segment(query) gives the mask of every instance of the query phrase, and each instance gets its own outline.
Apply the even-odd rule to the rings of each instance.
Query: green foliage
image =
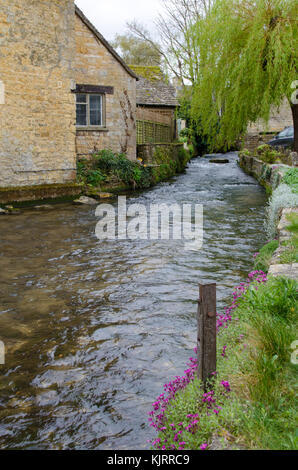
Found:
[[[280,262],[285,264],[294,263],[298,263],[298,213],[293,213],[286,216],[290,223],[286,228],[292,235],[290,239],[282,243],[287,248],[280,254]]]
[[[266,284],[259,285],[257,290],[254,285],[249,288],[245,296],[239,300],[239,305],[241,308],[244,306],[249,317],[252,322],[258,323],[260,317],[266,316],[272,320],[277,319],[282,319],[286,321],[291,322],[297,314],[298,300],[297,282],[290,279],[282,278],[273,278]]]
[[[279,258],[279,262],[282,264],[285,264],[298,263],[298,246],[297,239],[296,237],[295,242],[293,239],[287,242],[285,242],[286,249],[282,252]]]
[[[157,149],[155,156],[157,167],[148,167],[139,163],[139,162],[128,160],[124,154],[116,154],[109,150],[103,150],[94,155],[89,159],[81,160],[78,164],[78,181],[87,185],[98,187],[103,182],[107,185],[112,182],[115,183],[122,183],[127,187],[133,189],[145,189],[160,181],[168,179],[178,173],[183,171],[189,159],[189,153],[183,148],[176,149],[173,143],[167,150]]]
[[[165,428],[160,437],[162,440],[167,442],[167,448],[169,449],[173,446],[177,447],[181,441],[184,443],[185,449],[192,450],[198,450],[200,445],[210,440],[213,434],[222,432],[220,425],[222,418],[217,415],[208,409],[207,404],[202,402],[202,385],[196,377],[185,389],[179,392],[171,405],[167,407],[166,416]],[[215,384],[213,399],[216,400],[217,405],[222,407],[221,414],[225,408],[225,404],[229,399],[223,393],[223,387],[217,383]],[[191,423],[195,423],[196,419],[198,424],[193,424],[191,428],[191,432],[184,431]],[[175,432],[177,436],[177,440],[175,440]],[[197,415],[198,417],[194,420]]]
[[[244,0],[216,0],[209,16],[196,24],[195,32],[200,48],[200,72],[198,81],[193,91],[192,116],[204,134],[209,136],[209,143],[212,148],[228,147],[245,132],[248,124],[260,118],[268,121],[272,105],[279,106],[287,95],[289,99],[292,93],[291,84],[297,77],[297,0],[258,0],[251,2]]]
[[[244,297],[240,299],[238,312],[241,316],[244,324],[249,328],[251,344],[250,355],[251,363],[249,368],[250,380],[248,386],[250,397],[255,407],[263,406],[272,407],[271,413],[275,415],[278,409],[284,406],[281,390],[286,394],[290,388],[290,384],[287,384],[285,378],[291,368],[290,360],[291,344],[296,338],[297,332],[298,297],[297,282],[286,278],[274,278],[269,280],[267,284],[258,286],[257,291],[254,286],[249,289]]]
[[[98,169],[96,169],[88,167],[88,165],[87,160],[81,160],[77,165],[77,174],[78,182],[79,182],[94,186],[99,186],[104,180],[105,182],[106,176]]]
[[[292,190],[294,193],[298,193],[298,168],[290,168],[285,174],[282,180],[282,182],[290,186]]]
[[[240,155],[247,156],[252,156],[251,152],[247,149],[243,149],[243,151],[242,149],[239,155],[242,156]]]
[[[97,167],[108,174],[112,174],[118,178],[123,183],[129,187],[134,188],[149,188],[152,183],[150,169],[144,167],[137,162],[130,161],[124,154],[114,154],[110,151],[103,150],[94,157]]]
[[[155,66],[161,64],[161,56],[157,49],[147,41],[136,37],[131,34],[121,35],[117,34],[111,44],[118,51],[120,55],[127,64],[130,64],[144,66]]]
[[[147,66],[143,64],[139,65],[130,65],[131,68],[137,75],[146,79],[153,82],[157,82],[162,81],[167,82],[167,78],[163,72],[160,66]]]
[[[166,180],[178,173],[181,173],[185,168],[191,156],[189,151],[185,150],[183,147],[179,146],[178,150],[165,147],[165,148],[160,147],[155,151],[154,158],[155,163],[160,166],[152,168],[152,172],[155,183]]]
[[[282,278],[271,278],[265,285],[252,286],[240,301],[237,315],[240,319],[236,331],[245,335],[244,341],[248,344],[245,355],[237,353],[234,345],[235,360],[233,364],[233,380],[236,385],[239,379],[244,386],[243,407],[240,415],[241,423],[239,430],[249,444],[257,448],[278,449],[295,448],[295,422],[296,418],[294,388],[297,377],[297,368],[290,363],[291,344],[297,337],[297,331],[298,285],[296,281]],[[249,402],[246,401],[248,391]]]
[[[269,268],[270,262],[273,255],[273,254],[278,247],[278,242],[277,240],[273,240],[268,243],[261,248],[259,253],[258,254],[255,259],[254,265],[254,269],[256,270],[260,270],[267,273]]]
[[[261,160],[266,163],[270,164],[277,163],[281,163],[282,154],[270,146],[265,144],[266,145],[262,145],[257,148],[256,153],[257,158]]]
[[[192,98],[190,89],[186,89],[181,97],[180,96],[179,103],[180,105],[177,112],[177,116],[182,119],[186,121],[186,128],[180,132],[180,137],[185,137],[188,144],[189,149],[193,156],[196,155],[202,155],[206,152],[208,148],[207,141],[207,137],[201,132],[200,127],[197,122],[192,119],[191,112],[191,104]]]

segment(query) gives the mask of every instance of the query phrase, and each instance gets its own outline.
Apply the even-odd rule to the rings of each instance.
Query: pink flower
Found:
[[[208,446],[208,444],[207,443],[203,443],[200,447],[201,450],[206,450]]]

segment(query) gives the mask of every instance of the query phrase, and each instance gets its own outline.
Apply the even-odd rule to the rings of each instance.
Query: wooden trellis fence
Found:
[[[171,126],[164,124],[151,121],[145,121],[137,120],[137,144],[156,143],[166,143],[172,141],[172,130]]]

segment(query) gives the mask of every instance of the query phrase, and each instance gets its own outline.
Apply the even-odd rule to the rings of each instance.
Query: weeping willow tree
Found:
[[[211,13],[203,20],[197,23],[193,32],[197,39],[200,50],[200,69],[199,78],[193,90],[191,111],[193,119],[197,122],[204,134],[209,136],[209,146],[214,149],[230,146],[245,132],[249,124],[261,118],[268,122],[272,106],[279,107],[286,97],[289,101],[292,109],[295,135],[294,147],[298,152],[298,104],[293,87],[298,86],[297,59],[298,46],[297,39],[298,0],[215,0]]]

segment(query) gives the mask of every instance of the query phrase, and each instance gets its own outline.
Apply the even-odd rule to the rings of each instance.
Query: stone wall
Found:
[[[78,15],[76,15],[75,22],[76,46],[76,54],[74,72],[75,79],[77,84],[84,84],[102,86],[109,86],[114,88],[113,94],[105,94],[105,129],[101,130],[85,130],[81,128],[77,130],[76,145],[77,155],[80,157],[87,157],[95,151],[103,149],[110,149],[115,152],[121,152],[126,153],[129,159],[136,160],[136,79],[127,72],[124,68],[100,41]]]
[[[152,165],[156,164],[155,156],[156,152],[160,150],[168,155],[170,155],[173,160],[178,159],[179,150],[183,149],[184,147],[183,143],[149,143],[145,144],[141,144],[137,145],[137,152],[138,158],[141,158],[144,164]]]
[[[250,125],[247,130],[247,133],[243,141],[243,147],[250,151],[254,151],[259,145],[265,144],[272,139],[275,134],[281,131],[286,127],[293,125],[293,120],[292,113],[289,102],[286,98],[279,108],[273,108],[268,123],[263,122],[262,120],[258,120],[257,122]]]
[[[251,152],[252,152],[257,149],[260,145],[267,144],[273,138],[274,134],[251,133],[247,133],[244,139],[243,146],[243,148],[247,149]]]
[[[280,167],[286,167],[286,165],[280,164],[274,164],[272,165],[264,162],[252,156],[245,155],[240,152],[239,157],[239,164],[242,169],[247,173],[254,177],[261,184],[266,187],[267,186],[274,189],[279,185],[283,176],[282,172],[277,170]],[[275,171],[273,171],[273,166],[274,168]]]
[[[74,56],[74,0],[45,0],[41,1],[29,0],[1,0],[0,23],[0,80],[4,89],[4,96],[0,103],[0,187],[35,185],[47,183],[62,183],[76,179],[75,131],[75,115],[74,96],[71,92],[71,81],[73,77],[71,67]]]
[[[275,133],[279,132],[285,128],[285,127],[293,125],[293,120],[292,113],[289,102],[286,98],[279,108],[273,108],[270,116],[268,124],[264,123],[263,121],[259,120],[255,123],[251,124],[248,129],[248,133],[253,134],[264,132],[271,132]]]

